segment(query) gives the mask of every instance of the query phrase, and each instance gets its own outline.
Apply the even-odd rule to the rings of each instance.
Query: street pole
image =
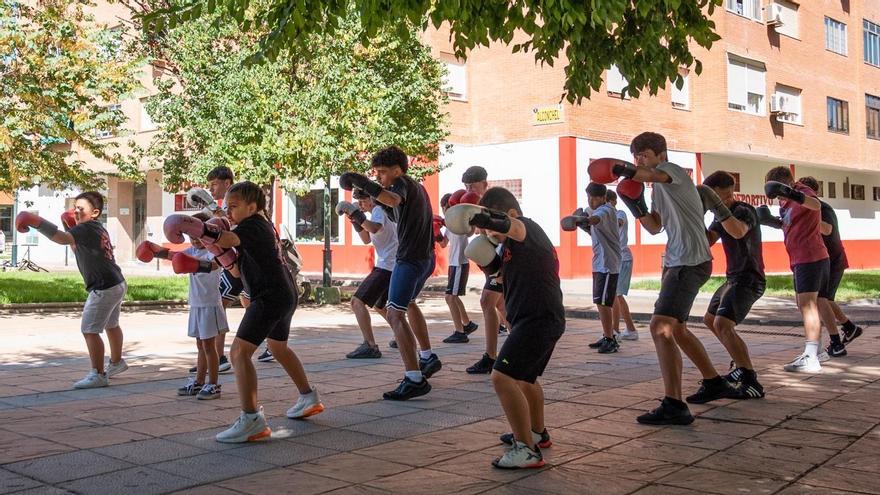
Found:
[[[324,206],[323,211],[324,240],[323,261],[323,274],[322,287],[331,287],[331,264],[332,260],[331,247],[331,236],[332,232],[331,227],[331,201],[330,178],[328,175],[325,180],[323,199]]]
[[[18,264],[17,254],[17,244],[18,232],[15,226],[15,220],[17,216],[18,212],[18,191],[17,187],[13,193],[12,231],[11,261],[14,267]]]

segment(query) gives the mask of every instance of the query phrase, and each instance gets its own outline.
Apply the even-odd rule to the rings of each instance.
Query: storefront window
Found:
[[[324,242],[324,189],[314,189],[303,195],[295,197],[296,221],[296,242]],[[339,200],[339,189],[332,189],[330,202],[331,214],[331,242],[339,242],[339,225],[338,218],[333,209]]]

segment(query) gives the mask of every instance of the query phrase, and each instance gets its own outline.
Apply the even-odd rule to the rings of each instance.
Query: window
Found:
[[[817,197],[821,197],[820,198],[824,197],[824,181],[817,180],[818,185],[818,189],[816,192]]]
[[[151,99],[150,97],[140,98],[141,107],[140,110],[140,131],[146,131],[155,130],[158,126],[153,120],[148,111],[147,106]]]
[[[828,185],[828,198],[831,199],[835,199],[836,197],[836,183],[834,182],[829,182]]]
[[[7,238],[11,240],[12,230],[12,208],[11,204],[6,206],[0,206],[0,230],[6,234]]]
[[[825,17],[825,48],[833,52],[843,55],[847,55],[847,47],[846,24],[832,19],[828,17]]]
[[[199,211],[202,209],[189,203],[186,193],[179,193],[174,195],[174,212],[187,211]]]
[[[625,98],[629,98],[624,92],[624,88],[628,85],[628,81],[623,77],[616,65],[612,65],[606,72],[606,86],[608,94],[611,95],[623,96]]]
[[[856,200],[865,200],[865,185],[859,185],[853,184],[851,187],[851,199]]]
[[[760,0],[726,0],[725,2],[727,10],[737,14],[743,16],[756,20],[761,21],[761,11]]]
[[[683,70],[679,72],[683,79],[683,83],[681,89],[678,88],[675,82],[672,82],[671,93],[671,103],[674,108],[683,109],[689,109],[689,85],[688,70]]]
[[[465,101],[467,100],[467,76],[466,65],[455,62],[445,62],[446,71],[443,77],[443,87],[450,99]]]
[[[868,138],[876,139],[880,139],[880,97],[878,97],[866,94],[866,129]]]
[[[797,88],[781,85],[777,85],[775,91],[775,95],[779,112],[776,117],[778,121],[797,124],[802,124],[801,105],[801,90]]]
[[[867,20],[863,20],[864,38],[864,61],[869,64],[880,67],[880,25],[872,23]]]
[[[874,186],[873,189],[873,200],[876,201],[880,201],[880,187]]]
[[[488,187],[501,187],[511,192],[517,200],[522,201],[522,179],[504,179],[502,180],[491,180],[487,181]]]
[[[827,99],[827,108],[828,130],[833,132],[848,133],[848,102],[829,97]]]
[[[728,108],[757,115],[765,115],[765,73],[766,69],[763,63],[729,55],[728,66]]]
[[[728,172],[734,179],[734,192],[740,192],[741,190],[740,173],[736,172]]]
[[[309,192],[295,198],[296,216],[296,242],[324,242],[324,189],[314,189]],[[331,215],[331,242],[339,242],[339,221],[334,211]],[[339,202],[339,189],[331,189],[331,197],[330,204],[332,208]]]
[[[849,178],[847,177],[844,182],[842,186],[843,192],[843,198],[848,199],[850,198],[851,189],[850,186]]]
[[[95,138],[99,139],[103,139],[110,138],[115,136],[115,130],[108,130],[100,128],[103,122],[98,124],[94,131]],[[111,114],[115,112],[121,112],[121,106],[118,104],[108,105],[107,109]],[[116,121],[115,116],[111,116],[103,119],[104,121],[108,121],[112,122]]]
[[[799,34],[798,11],[798,5],[784,0],[775,0],[771,3],[779,6],[779,18],[781,24],[774,27],[776,32],[793,38],[797,38]],[[769,10],[771,4],[768,4],[767,9]]]

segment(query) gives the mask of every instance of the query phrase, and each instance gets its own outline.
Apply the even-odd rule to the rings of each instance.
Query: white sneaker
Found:
[[[241,443],[260,440],[270,437],[271,432],[264,415],[262,407],[255,413],[248,413],[242,412],[240,416],[230,428],[216,435],[215,440],[222,443]]]
[[[303,395],[301,394],[294,406],[289,409],[286,414],[289,419],[303,419],[323,412],[325,408],[318,396],[317,390],[313,388],[313,389],[310,393]]]
[[[505,469],[514,469],[537,468],[544,466],[545,463],[540,450],[536,451],[530,448],[522,442],[516,441],[512,447],[502,456],[492,461],[492,465],[498,468]]]
[[[112,377],[126,371],[129,367],[124,359],[120,357],[120,359],[117,363],[109,362],[106,368],[106,372],[108,377]]]
[[[817,354],[817,358],[820,363],[828,362],[831,358],[827,351],[824,350]]]
[[[105,387],[109,385],[108,377],[107,373],[98,373],[96,369],[91,369],[89,373],[82,379],[73,384],[74,389],[83,389]]]
[[[819,360],[815,357],[811,358],[805,354],[802,354],[789,363],[784,366],[784,370],[788,372],[799,372],[816,373],[822,370]]]
[[[618,340],[626,340],[635,341],[639,340],[639,333],[636,331],[631,331],[627,330],[625,331],[620,333],[619,336]]]

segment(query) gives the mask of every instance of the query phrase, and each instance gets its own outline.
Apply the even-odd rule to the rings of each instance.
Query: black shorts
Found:
[[[797,264],[793,266],[794,286],[796,294],[818,292],[818,297],[825,298],[829,287],[830,273],[830,266],[829,259],[825,258],[814,262]]]
[[[234,276],[227,270],[223,269],[220,276],[219,290],[222,298],[227,300],[234,301],[238,300],[238,296],[242,293],[244,287],[241,279]]]
[[[503,293],[503,283],[497,281],[497,278],[494,276],[487,276],[485,284],[482,290],[487,290],[499,293]]]
[[[450,295],[463,296],[466,294],[466,289],[469,273],[469,263],[457,266],[448,266],[448,281],[445,293]]]
[[[267,301],[262,299],[254,300],[246,309],[237,331],[236,337],[258,346],[267,338],[278,341],[288,341],[292,317],[297,307],[297,298],[295,294],[292,302],[283,302]]]
[[[353,296],[359,299],[367,306],[379,309],[384,308],[388,298],[388,293],[392,271],[374,267],[368,276],[362,282]]]
[[[593,272],[593,301],[595,304],[609,307],[613,306],[617,288],[618,274],[597,272]]]
[[[712,262],[708,261],[694,266],[686,266],[664,267],[661,282],[660,292],[654,308],[654,315],[665,316],[675,318],[680,322],[687,321],[695,299],[700,289],[711,276]]]
[[[716,290],[707,309],[707,313],[729,319],[739,325],[745,318],[753,305],[763,294],[765,290],[765,283],[760,281],[740,282],[728,279],[725,283]]]
[[[541,376],[548,363],[557,342],[564,332],[564,328],[558,328],[558,322],[549,325],[538,322],[530,322],[526,324],[514,325],[498,353],[493,369],[517,380],[533,383]]]
[[[842,280],[846,267],[844,263],[841,262],[831,263],[828,286],[825,292],[825,297],[830,301],[834,301],[836,297],[836,292]]]

